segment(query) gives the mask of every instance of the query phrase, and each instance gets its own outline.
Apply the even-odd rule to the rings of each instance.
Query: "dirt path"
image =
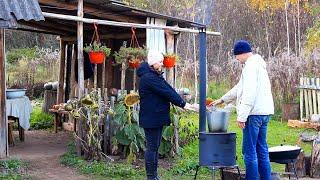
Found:
[[[20,142],[19,140],[15,140],[15,146],[10,148],[10,157],[16,157],[24,161],[29,162],[28,174],[30,175],[32,179],[37,179],[64,180],[68,179],[69,180],[81,180],[90,179],[90,178],[80,174],[74,169],[66,167],[60,164],[59,157],[66,152],[67,144],[69,142],[72,140],[72,135],[67,132],[60,132],[56,134],[48,131],[25,131],[25,142]],[[18,137],[18,134],[15,134],[15,137]]]

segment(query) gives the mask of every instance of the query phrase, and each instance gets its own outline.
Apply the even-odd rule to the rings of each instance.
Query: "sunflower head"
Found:
[[[136,93],[131,93],[127,95],[126,96],[124,100],[125,105],[131,107],[136,104],[139,103],[139,99],[140,99],[139,95]]]

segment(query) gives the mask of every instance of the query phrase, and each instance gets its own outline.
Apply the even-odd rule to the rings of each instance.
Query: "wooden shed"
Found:
[[[177,35],[181,32],[199,33],[200,47],[200,79],[200,83],[205,85],[200,86],[200,103],[203,107],[200,108],[200,119],[204,120],[205,114],[205,109],[204,104],[205,100],[206,68],[206,34],[219,35],[219,33],[211,32],[206,32],[206,26],[202,24],[156,13],[131,7],[118,1],[110,0],[36,0],[27,1],[9,0],[4,0],[0,5],[4,11],[0,12],[0,74],[1,78],[0,95],[0,158],[8,156],[7,129],[7,119],[5,110],[6,104],[6,97],[4,37],[4,28],[15,28],[19,30],[37,32],[49,34],[58,35],[60,39],[61,56],[60,61],[60,72],[57,103],[63,102],[69,98],[69,95],[74,96],[81,97],[84,92],[85,86],[91,87],[94,81],[97,87],[102,89],[109,88],[115,88],[120,89],[121,67],[113,63],[113,58],[109,57],[104,63],[96,66],[96,80],[91,76],[85,81],[86,76],[85,65],[86,54],[82,53],[84,44],[90,43],[94,30],[94,24],[97,25],[101,41],[116,52],[124,42],[129,42],[132,35],[132,28],[136,28],[135,33],[141,45],[145,45],[150,49],[154,49],[164,52],[174,52],[176,48]],[[133,88],[133,71],[127,70],[125,89],[129,90]],[[78,88],[77,92],[73,91],[76,84]],[[173,76],[168,72],[168,78]],[[77,79],[75,79],[75,74],[78,74]],[[168,30],[165,34],[164,29]]]

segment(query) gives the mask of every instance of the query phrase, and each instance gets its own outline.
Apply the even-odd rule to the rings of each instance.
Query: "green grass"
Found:
[[[143,168],[139,168],[125,163],[118,163],[92,162],[88,162],[79,157],[76,156],[74,152],[74,147],[70,146],[71,147],[66,154],[61,157],[61,163],[70,166],[77,168],[82,173],[94,176],[94,179],[124,179],[129,177],[133,179],[145,179],[145,173]],[[181,156],[178,156],[173,159],[166,159],[165,161],[174,165],[169,170],[168,167],[159,167],[159,174],[163,180],[176,179],[182,180],[187,179],[191,179],[195,173],[195,169],[198,164],[199,155],[198,150],[198,142],[197,137],[190,138],[191,142],[185,145],[181,150]],[[273,118],[270,122],[268,128],[268,134],[267,139],[269,147],[284,144],[296,145],[299,135],[304,129],[294,129],[287,127],[287,124],[276,120]],[[180,124],[181,128],[190,127],[188,131],[184,130],[180,130],[182,142],[186,142],[187,134],[194,136],[194,132],[198,132],[198,114],[190,114],[186,117],[184,117]],[[231,121],[229,127],[229,132],[237,132],[237,155],[238,159],[237,162],[242,169],[244,169],[243,157],[241,152],[242,138],[242,130],[236,126],[236,115],[234,112],[231,116]],[[202,168],[199,173],[198,179],[207,179],[211,178],[209,169]],[[284,172],[284,165],[276,164],[272,164],[272,169],[276,172]],[[311,144],[305,143],[301,143],[300,145],[307,154],[311,152]]]
[[[198,114],[193,114],[189,114],[180,121],[180,127],[179,131],[180,137],[180,144],[184,146],[181,149],[181,155],[174,158],[164,160],[168,163],[172,165],[172,167],[159,167],[159,174],[163,180],[176,179],[182,180],[187,179],[193,179],[198,162],[199,157],[198,130],[199,121]],[[67,153],[61,157],[61,163],[70,166],[77,168],[82,173],[91,175],[95,177],[95,179],[125,179],[129,177],[132,179],[145,179],[145,174],[143,166],[139,168],[125,163],[119,163],[91,162],[87,162],[81,158],[76,156],[73,149],[69,150]],[[294,145],[299,144],[307,155],[311,153],[311,143],[298,143],[299,135],[305,129],[295,129],[287,127],[287,123],[279,121],[281,113],[278,111],[272,118],[269,123],[268,128],[267,140],[269,147],[276,146],[281,144]],[[236,126],[236,115],[234,111],[231,116],[228,131],[237,133],[237,140],[236,144],[237,152],[237,164],[244,170],[244,163],[242,153],[242,130]],[[230,84],[223,82],[219,84],[211,82],[208,89],[209,89],[208,96],[214,99],[218,99],[230,89]],[[205,168],[201,168],[197,179],[210,179],[211,175],[209,170]],[[285,167],[284,165],[272,163],[272,170],[275,172],[283,172]]]
[[[0,163],[0,179],[7,179],[14,180],[27,179],[29,178],[27,174],[26,173],[27,163],[20,161],[22,160],[16,159],[11,159],[7,160],[1,160]]]
[[[289,128],[286,123],[283,123],[272,118],[269,123],[268,128],[267,136],[267,140],[269,147],[280,145],[280,144],[295,145],[297,144],[302,147],[303,151],[307,154],[311,154],[311,143],[298,143],[298,139],[300,134],[304,129],[299,129]],[[182,153],[182,157],[177,161],[175,167],[171,170],[175,173],[183,174],[187,173],[191,174],[194,173],[195,168],[198,163],[198,157],[199,159],[198,150],[198,141],[196,140],[183,148]],[[234,112],[231,116],[231,122],[229,123],[229,127],[228,132],[236,132],[237,136],[237,155],[238,159],[237,162],[240,167],[244,169],[244,163],[242,154],[241,149],[242,151],[242,130],[236,126],[236,115]],[[278,172],[283,172],[285,167],[286,166],[280,164],[272,163],[272,167],[273,171]],[[188,122],[191,119],[198,122],[198,115],[193,115],[188,117]]]

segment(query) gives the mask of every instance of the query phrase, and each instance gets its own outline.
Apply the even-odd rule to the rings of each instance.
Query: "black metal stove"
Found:
[[[200,97],[199,124],[199,160],[199,164],[195,176],[195,180],[200,166],[206,166],[211,168],[213,172],[212,178],[214,179],[214,170],[219,169],[223,172],[223,168],[224,169],[231,168],[237,168],[240,177],[240,172],[238,167],[236,164],[236,133],[206,133],[206,101],[207,79],[207,74],[206,76],[207,68],[207,59],[206,46],[207,42],[206,35],[206,31],[205,27],[201,27],[203,28],[199,28],[199,66],[200,84],[199,91]],[[223,179],[223,173],[222,174]]]

